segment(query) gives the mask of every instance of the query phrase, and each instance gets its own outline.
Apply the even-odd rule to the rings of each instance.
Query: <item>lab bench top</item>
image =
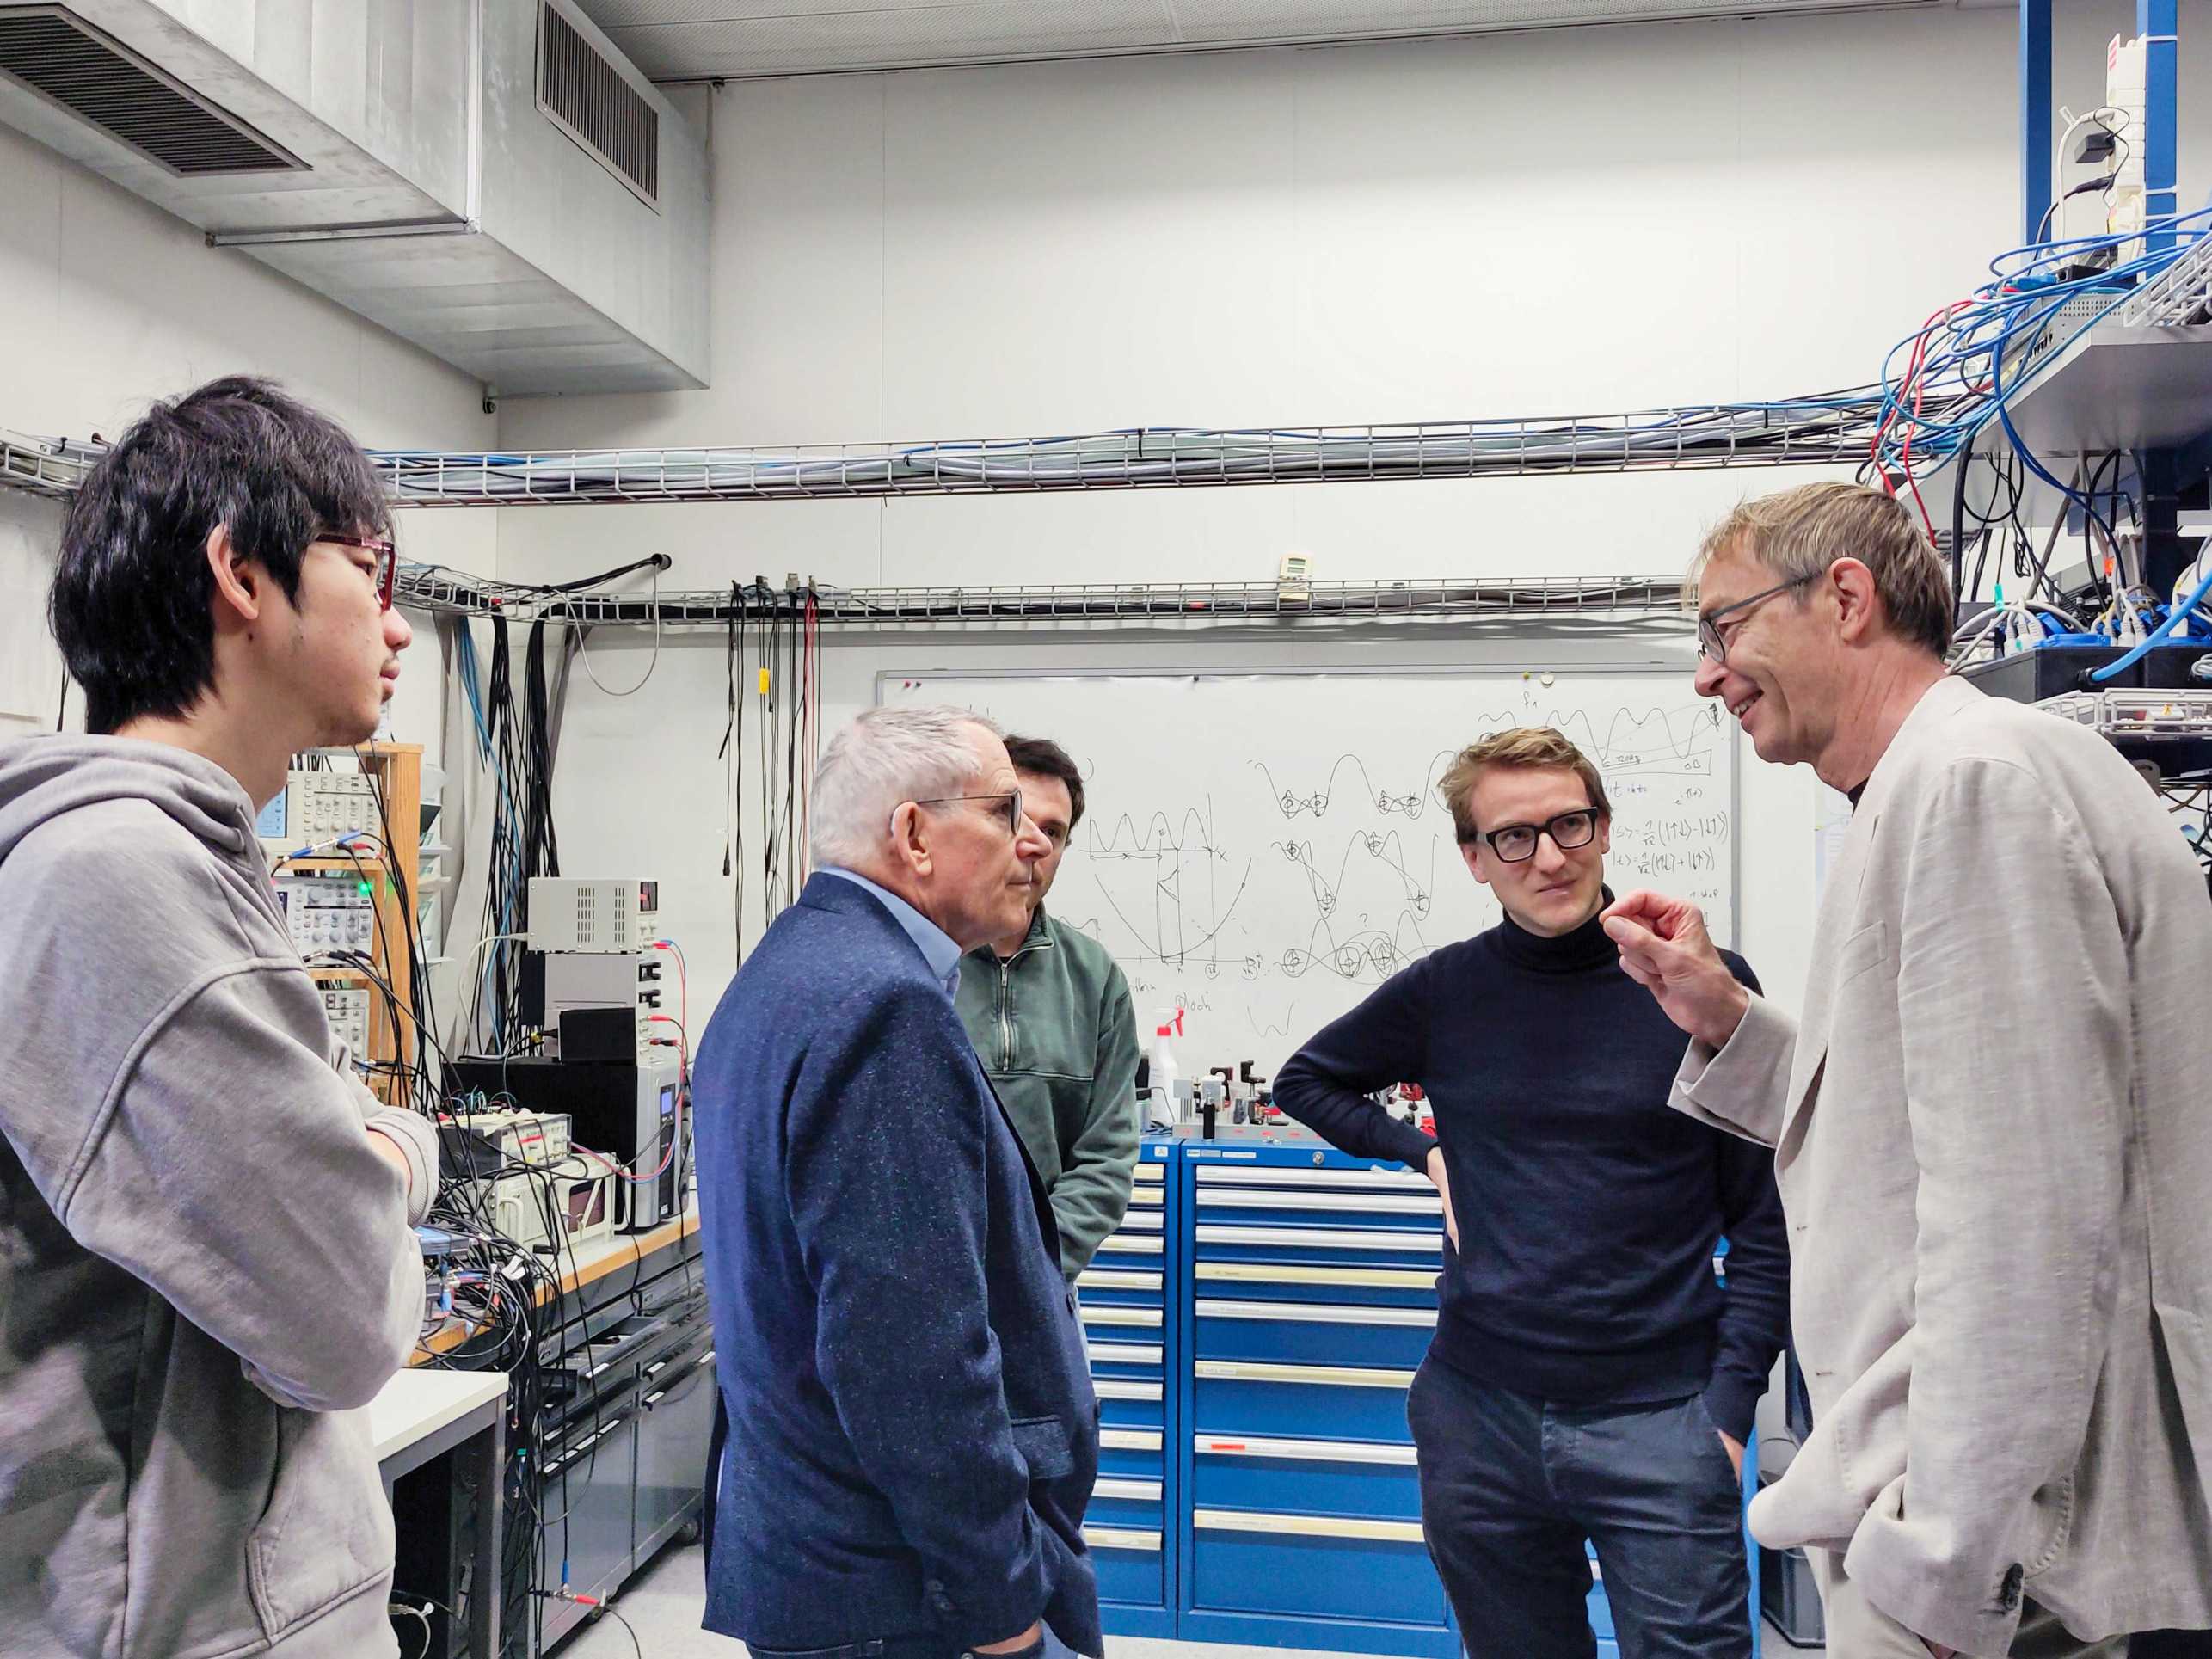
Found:
[[[485,1371],[402,1370],[390,1379],[366,1409],[379,1464],[486,1406],[504,1400],[508,1379],[507,1373]]]

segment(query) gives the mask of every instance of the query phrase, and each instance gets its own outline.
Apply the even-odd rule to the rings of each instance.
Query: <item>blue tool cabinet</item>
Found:
[[[1101,1478],[1084,1528],[1095,1556],[1109,1631],[1132,1636],[1453,1659],[1462,1642],[1423,1545],[1405,1395],[1435,1330],[1442,1244],[1441,1201],[1427,1179],[1397,1164],[1348,1158],[1299,1130],[1266,1138],[1148,1138],[1142,1145],[1129,1214],[1078,1281],[1082,1319],[1103,1421]],[[1618,1659],[1594,1560],[1590,1613],[1601,1659]]]
[[[1171,1637],[1176,1634],[1177,1602],[1174,1564],[1176,1465],[1169,1435],[1177,1418],[1173,1277],[1170,1264],[1177,1257],[1177,1143],[1169,1139],[1143,1143],[1130,1204],[1121,1226],[1106,1239],[1078,1283],[1079,1312],[1103,1421],[1100,1475],[1083,1529],[1094,1557],[1109,1630],[1124,1635]]]

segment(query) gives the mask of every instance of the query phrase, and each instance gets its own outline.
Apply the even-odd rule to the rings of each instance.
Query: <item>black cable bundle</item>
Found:
[[[546,621],[542,618],[531,624],[525,673],[525,694],[527,701],[528,797],[525,803],[524,862],[525,876],[558,876],[559,859],[550,801],[552,750],[544,658]],[[527,923],[526,902],[523,919]]]
[[[778,829],[781,843],[778,868],[783,878],[780,908],[795,901],[803,850],[796,845],[795,828],[799,788],[799,703],[804,691],[801,673],[801,627],[796,616],[783,633],[783,673],[779,682],[777,712],[782,722],[780,733],[783,771]]]
[[[514,1053],[520,1009],[522,941],[529,928],[529,882],[533,876],[557,876],[561,870],[551,796],[558,715],[564,699],[575,636],[569,632],[556,673],[550,678],[546,657],[546,618],[532,623],[525,654],[523,699],[518,704],[512,679],[512,656],[507,620],[491,618],[493,642],[485,715],[496,778],[483,942],[502,934],[516,936],[488,945],[491,1009],[482,1008],[485,978],[478,978],[472,997],[469,1029],[471,1040],[486,1039],[492,1053]]]
[[[759,871],[765,920],[796,900],[806,868],[808,802],[820,740],[820,603],[813,588],[775,590],[757,576],[752,585],[732,584],[726,609],[725,673],[728,718],[716,755],[728,766],[724,873],[732,878],[737,955],[742,960],[748,874],[746,826],[747,766],[756,772]],[[746,700],[751,695],[761,702],[751,756],[746,754]]]
[[[760,659],[763,673],[761,719],[758,733],[764,903],[774,910],[780,847],[776,833],[777,771],[775,765],[774,724],[778,689],[777,677],[779,632],[776,609],[771,604],[765,612],[760,639]]]
[[[726,640],[726,669],[727,722],[717,756],[726,765],[724,877],[733,880],[734,960],[742,961],[745,918],[745,851],[743,812],[744,705],[740,687],[744,674],[746,636],[742,621],[741,588],[733,581]]]
[[[527,931],[527,882],[521,876],[524,833],[517,798],[517,781],[523,776],[523,742],[511,685],[509,629],[504,618],[493,618],[491,665],[486,696],[487,713],[497,770],[508,784],[495,796],[486,933]],[[512,943],[499,943],[490,948],[490,973],[494,1005],[491,1016],[494,1040],[504,1053],[506,1025],[519,991],[519,958]]]

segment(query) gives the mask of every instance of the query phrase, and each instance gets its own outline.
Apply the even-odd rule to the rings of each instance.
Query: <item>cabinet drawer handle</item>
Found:
[[[1244,1208],[1404,1214],[1441,1215],[1442,1206],[1441,1195],[1356,1194],[1353,1193],[1269,1193],[1262,1190],[1206,1192],[1198,1198],[1201,1208]]]
[[[1328,1324],[1379,1327],[1434,1327],[1438,1318],[1434,1309],[1199,1299],[1195,1306],[1198,1318],[1260,1322]]]
[[[1355,1518],[1280,1515],[1202,1509],[1193,1512],[1193,1527],[1201,1531],[1220,1531],[1416,1544],[1425,1541],[1420,1523]]]
[[[1091,1548],[1130,1551],[1157,1554],[1161,1550],[1161,1535],[1160,1532],[1085,1526],[1081,1530],[1083,1539]]]
[[[1433,1291],[1436,1275],[1417,1269],[1381,1269],[1277,1266],[1266,1263],[1195,1263],[1195,1277],[1205,1281]]]
[[[1195,1228],[1196,1240],[1202,1244],[1441,1255],[1442,1232],[1420,1229],[1333,1230],[1202,1224]]]
[[[1162,1449],[1163,1439],[1162,1430],[1106,1427],[1100,1429],[1100,1444],[1103,1450],[1157,1452]]]
[[[1162,1286],[1163,1275],[1160,1272],[1090,1269],[1085,1270],[1078,1280],[1078,1288],[1158,1291]]]
[[[1207,1164],[1194,1171],[1199,1185],[1276,1186],[1293,1189],[1302,1188],[1394,1189],[1435,1191],[1423,1174],[1396,1168],[1318,1170]]]
[[[1162,1310],[1099,1304],[1082,1306],[1080,1321],[1086,1325],[1138,1327],[1158,1329],[1163,1325]]]
[[[1112,1379],[1094,1380],[1094,1391],[1098,1398],[1140,1401],[1161,1401],[1164,1397],[1164,1387],[1161,1383]]]
[[[1159,1480],[1109,1477],[1101,1477],[1094,1483],[1093,1497],[1138,1502],[1158,1502],[1162,1496],[1163,1483]]]
[[[1200,1379],[1298,1385],[1372,1387],[1403,1390],[1410,1388],[1416,1373],[1393,1368],[1199,1361],[1194,1366],[1195,1375]]]
[[[1141,1365],[1158,1365],[1163,1361],[1163,1346],[1158,1344],[1140,1344],[1086,1343],[1086,1355],[1094,1363]]]
[[[1200,1434],[1194,1438],[1194,1451],[1200,1455],[1245,1457],[1282,1460],[1370,1464],[1414,1467],[1417,1461],[1416,1448],[1410,1445],[1230,1436]]]

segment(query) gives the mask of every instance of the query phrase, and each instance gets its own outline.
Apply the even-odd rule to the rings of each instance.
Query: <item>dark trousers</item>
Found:
[[[1596,1638],[1586,1614],[1592,1580],[1583,1545],[1587,1539],[1597,1554],[1622,1659],[1748,1659],[1751,1645],[1748,1577],[1738,1478],[1701,1399],[1595,1408],[1559,1404],[1484,1386],[1431,1356],[1421,1367],[1408,1397],[1428,1547],[1455,1611],[1470,1659],[1594,1659]]]

